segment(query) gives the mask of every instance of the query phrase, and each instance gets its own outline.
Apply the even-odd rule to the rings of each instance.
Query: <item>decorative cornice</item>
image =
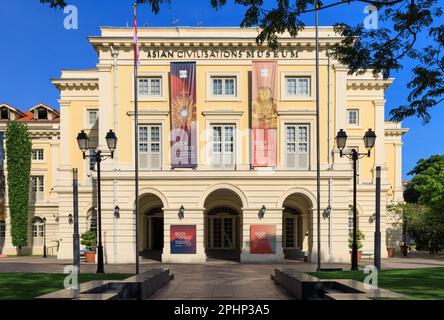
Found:
[[[98,79],[51,79],[51,82],[55,85],[57,89],[62,90],[66,90],[87,89],[93,90],[99,88],[99,83]]]
[[[316,113],[314,110],[302,109],[292,109],[288,110],[278,110],[278,115],[281,116],[285,116],[302,115],[316,115]]]
[[[142,115],[157,116],[165,116],[165,117],[169,115],[169,111],[167,110],[159,110],[151,109],[149,110],[138,110],[138,115]],[[129,116],[134,116],[134,111],[128,111],[127,114]]]
[[[244,111],[238,110],[221,109],[219,110],[215,109],[217,110],[213,110],[203,111],[202,114],[204,116],[237,116],[239,117],[243,115]]]
[[[385,79],[387,80],[379,79],[375,79],[369,78],[371,79],[347,79],[347,89],[385,89],[389,87],[394,80],[395,79]]]

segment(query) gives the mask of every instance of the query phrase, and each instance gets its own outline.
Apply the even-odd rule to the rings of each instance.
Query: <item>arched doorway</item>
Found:
[[[240,256],[242,244],[242,221],[241,217],[242,201],[236,193],[227,189],[219,189],[209,194],[205,201],[205,251],[208,259],[240,261]]]
[[[138,220],[140,237],[139,238],[140,255],[145,259],[151,259],[161,261],[164,245],[164,225],[163,204],[160,198],[153,194],[143,194],[140,199],[140,216]]]
[[[312,251],[312,229],[311,225],[312,203],[304,194],[296,193],[288,196],[283,203],[282,226],[282,243],[284,255],[284,258],[290,260],[304,260],[304,256],[310,256],[310,252]]]

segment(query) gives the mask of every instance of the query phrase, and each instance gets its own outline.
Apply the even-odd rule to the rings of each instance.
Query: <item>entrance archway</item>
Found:
[[[240,257],[242,242],[242,216],[241,214],[243,205],[241,199],[234,191],[226,189],[218,189],[209,194],[205,201],[205,251],[208,259],[227,260],[240,261]]]
[[[139,235],[140,233],[139,242],[140,254],[142,258],[160,261],[163,252],[164,242],[164,226],[163,203],[161,199],[157,195],[151,194],[143,194],[140,199],[140,214],[138,223],[139,225]]]
[[[285,259],[292,260],[303,260],[305,256],[309,256],[312,249],[312,228],[311,224],[312,204],[309,198],[302,194],[298,193],[295,193],[288,196],[283,202],[282,227],[282,245]]]

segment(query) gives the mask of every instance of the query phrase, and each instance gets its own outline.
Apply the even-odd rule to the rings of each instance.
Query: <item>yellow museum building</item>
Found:
[[[84,159],[75,139],[82,129],[88,134],[91,146],[104,152],[109,151],[104,137],[111,128],[116,133],[118,140],[114,158],[101,162],[102,210],[102,233],[106,263],[131,263],[135,261],[135,226],[137,222],[140,257],[169,262],[199,263],[212,259],[226,259],[244,262],[272,262],[294,259],[317,260],[316,188],[315,39],[314,28],[307,27],[294,39],[289,34],[280,35],[280,48],[275,52],[255,42],[259,30],[255,28],[201,27],[139,28],[140,59],[138,82],[134,84],[133,33],[131,28],[102,27],[100,35],[88,38],[98,55],[97,67],[87,70],[62,70],[60,78],[51,80],[60,92],[59,111],[41,103],[25,112],[4,103],[0,105],[1,114],[0,131],[4,131],[8,120],[28,117],[33,147],[31,198],[29,217],[29,248],[23,248],[34,254],[42,254],[42,218],[46,218],[48,254],[64,259],[72,258],[73,209],[72,168],[79,168],[79,215],[81,232],[91,229],[97,230],[96,165],[89,157]],[[385,102],[384,93],[393,81],[374,77],[371,72],[360,75],[349,75],[346,67],[328,55],[328,48],[342,39],[329,26],[319,30],[320,47],[320,71],[321,229],[321,257],[324,262],[350,262],[348,242],[352,221],[353,172],[351,161],[340,155],[335,143],[336,133],[343,128],[348,134],[347,146],[366,152],[362,137],[370,127],[378,136],[370,157],[359,160],[357,196],[358,226],[365,236],[362,251],[369,256],[373,254],[375,198],[375,166],[382,166],[381,211],[382,257],[387,257],[386,248],[399,248],[401,223],[386,207],[402,201],[402,135],[407,132],[400,124],[384,120]],[[140,215],[135,218],[134,163],[135,151],[134,112],[134,86],[138,89],[139,123],[139,170]],[[6,209],[0,225],[0,254],[14,254],[16,250],[11,243],[6,193]],[[253,129],[256,122],[269,134],[267,140],[271,163],[258,165],[259,144],[253,144],[258,135]],[[181,141],[174,128],[188,128],[186,139],[194,144],[188,155],[192,165],[183,165],[186,157],[177,145]],[[271,103],[261,105],[260,112],[273,114],[270,121],[256,121],[258,106],[255,93]],[[264,77],[272,80],[267,92],[262,90]],[[253,239],[253,233],[268,236],[265,242]]]

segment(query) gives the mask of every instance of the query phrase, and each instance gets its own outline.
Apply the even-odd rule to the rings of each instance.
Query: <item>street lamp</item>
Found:
[[[110,129],[105,138],[108,147],[110,151],[109,155],[102,154],[102,150],[96,150],[95,153],[86,155],[86,150],[95,150],[89,147],[89,138],[87,134],[82,129],[77,137],[77,141],[79,148],[82,152],[84,160],[87,156],[91,159],[94,159],[97,164],[97,182],[98,212],[98,247],[97,245],[98,260],[97,273],[104,273],[104,260],[103,253],[102,236],[101,213],[101,174],[100,165],[102,160],[113,158],[114,154],[117,144],[117,138],[115,133]]]
[[[264,204],[260,209],[258,213],[258,216],[260,220],[263,219],[266,211],[266,208]]]
[[[357,211],[356,209],[357,205],[356,200],[357,178],[357,161],[364,157],[370,157],[370,151],[374,146],[376,138],[375,132],[370,129],[365,133],[363,138],[365,147],[367,149],[367,153],[360,153],[354,148],[350,150],[350,154],[345,154],[345,156],[353,161],[353,233],[352,256],[352,263],[351,270],[358,270],[357,247]],[[346,132],[342,129],[340,129],[337,134],[336,139],[336,145],[340,152],[340,158],[344,155],[343,151],[346,145],[347,137]]]
[[[47,254],[46,239],[46,217],[45,217],[41,220],[43,220],[43,224],[44,238],[43,254],[43,258],[47,258]]]

